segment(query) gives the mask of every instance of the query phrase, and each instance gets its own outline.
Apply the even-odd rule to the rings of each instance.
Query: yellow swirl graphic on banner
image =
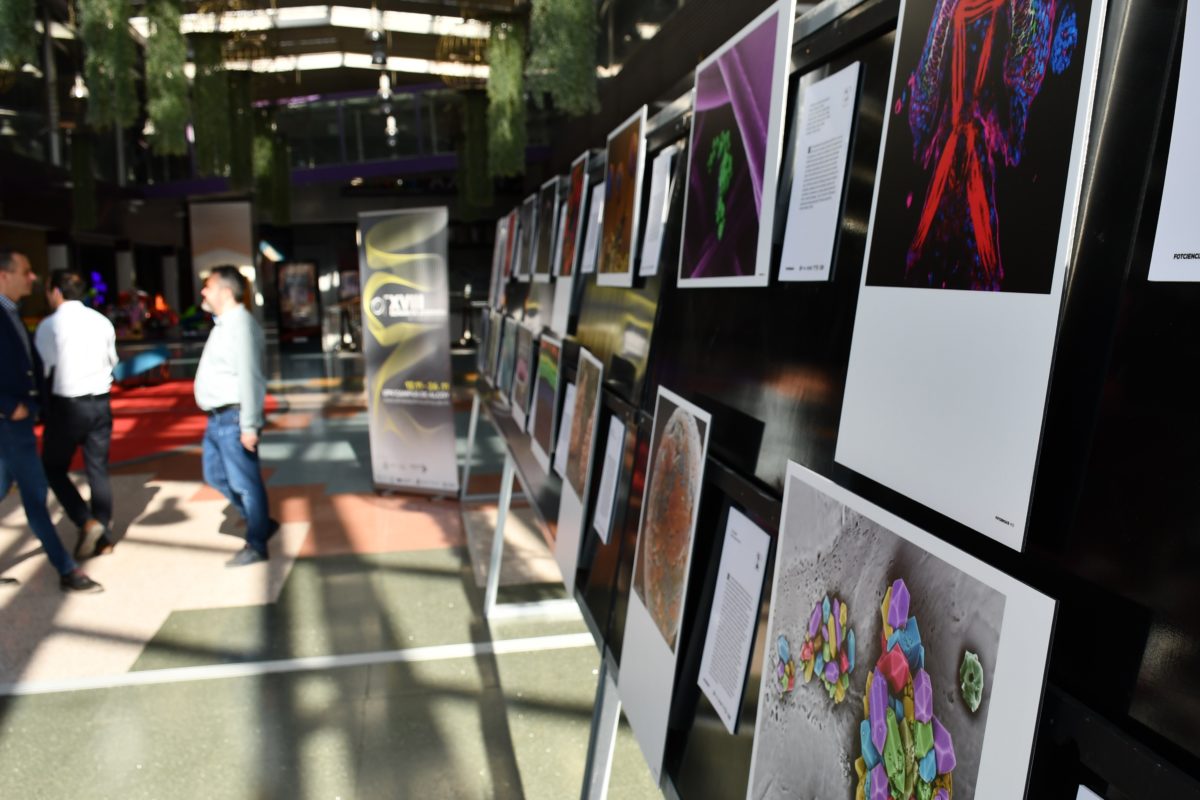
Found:
[[[403,251],[429,242],[446,227],[446,214],[433,215],[402,215],[376,223],[367,232],[364,243],[368,266],[377,269],[402,265],[423,258],[443,259],[435,253],[407,253]]]

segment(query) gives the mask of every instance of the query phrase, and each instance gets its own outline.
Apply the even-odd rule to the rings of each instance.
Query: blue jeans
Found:
[[[222,493],[247,522],[246,542],[248,546],[265,555],[270,525],[268,497],[262,479],[258,454],[245,449],[241,443],[240,412],[236,407],[209,417],[203,443],[203,473],[205,482]]]
[[[32,418],[18,421],[0,419],[0,497],[6,496],[14,480],[18,486],[28,523],[41,543],[48,558],[60,575],[65,575],[76,569],[77,565],[62,543],[48,513],[46,505],[48,484],[38,451]]]

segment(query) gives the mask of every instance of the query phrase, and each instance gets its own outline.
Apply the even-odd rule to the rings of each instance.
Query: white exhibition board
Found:
[[[925,43],[936,42],[944,20],[933,19],[933,0],[905,0],[901,5],[889,95],[835,457],[839,463],[1016,550],[1023,548],[1068,261],[1071,252],[1106,2],[1076,2],[1084,12],[1066,14],[1057,27],[1078,26],[1078,39],[1041,50],[1045,83],[1025,85],[1028,116],[1011,120],[1003,141],[1009,153],[1062,151],[1064,158],[1045,159],[1032,174],[1028,158],[1002,172],[1009,181],[1025,180],[1019,192],[1005,184],[1006,202],[997,212],[994,187],[980,174],[981,154],[961,150],[958,143],[975,136],[976,116],[991,112],[991,105],[961,117],[963,129],[938,127],[937,115],[953,101],[946,85],[906,89],[931,55]],[[914,179],[913,141],[935,152],[927,169],[934,177],[966,171],[971,190],[949,180],[929,178],[924,197]],[[1005,81],[988,73],[992,85],[977,103],[1010,102],[994,85]],[[1038,202],[1053,207],[1054,219],[1024,217]],[[964,235],[961,214],[978,221],[975,236]],[[1049,37],[1053,32],[1024,19],[1033,35]],[[990,210],[979,205],[979,197],[991,198]],[[1037,98],[1038,86],[1056,96]],[[975,80],[973,72],[956,78]]]
[[[190,203],[188,207],[189,228],[195,296],[200,297],[199,290],[212,268],[223,265],[235,265],[251,282],[258,289],[255,265],[257,261],[254,238],[253,208],[250,201],[200,201]]]
[[[855,62],[836,73],[803,87],[801,109],[796,119],[798,132],[795,137],[794,171],[779,273],[779,281],[825,281],[830,279],[840,220],[861,69],[861,62]]]
[[[624,450],[625,426],[623,422],[614,416],[610,420],[605,452],[597,498],[597,505],[593,520],[593,527],[604,544],[608,544],[611,532],[611,519],[615,501],[616,487]]]
[[[696,522],[699,507],[711,415],[660,385],[656,401],[654,421],[623,642],[619,686],[621,700],[632,729],[655,780],[660,780],[678,654],[679,634],[686,602]]]
[[[598,254],[600,230],[604,206],[604,193],[605,187],[603,183],[592,188],[590,202],[588,207],[586,231],[580,269],[581,274],[594,273]]]
[[[670,181],[675,158],[680,148],[677,143],[667,147],[656,156],[652,164],[649,200],[645,233],[642,244],[641,258],[638,266],[639,276],[656,276],[660,261],[664,230],[669,210]]]
[[[569,595],[573,592],[576,569],[585,525],[588,488],[591,484],[593,457],[598,426],[603,374],[603,363],[581,346],[575,382],[568,389],[567,404],[558,449],[564,453],[562,473],[564,477],[559,510],[555,555]],[[611,511],[612,501],[610,496],[607,508]],[[603,493],[598,508],[603,508]]]
[[[576,392],[576,384],[572,382],[567,384],[564,397],[563,415],[560,421],[558,436],[556,440],[555,451],[552,466],[554,473],[565,477],[567,460],[569,437],[573,421]]]
[[[861,785],[855,761],[861,757],[872,782],[888,779],[882,753],[897,746],[888,737],[915,743],[918,759],[931,753],[929,768],[934,782],[952,776],[954,796],[995,800],[1025,795],[1054,622],[1056,601],[792,461],[785,484],[747,797],[782,796],[853,797]],[[834,658],[840,665],[822,680],[847,678],[840,700],[831,695],[816,672],[806,682],[805,653],[820,659],[831,625],[843,652]],[[976,697],[961,675],[963,662],[971,663],[972,653],[981,667],[982,689]],[[827,619],[823,611],[828,600],[835,601]]]
[[[728,518],[698,679],[699,685],[730,734],[736,733],[759,616],[759,609],[771,542],[769,535],[735,507],[729,509]]]
[[[1200,127],[1200,2],[1188,0],[1185,21],[1181,69],[1176,98],[1170,147],[1161,205],[1149,272],[1149,281],[1200,281],[1200,228],[1197,224],[1195,188],[1200,181],[1200,156],[1195,143],[1196,132]]]

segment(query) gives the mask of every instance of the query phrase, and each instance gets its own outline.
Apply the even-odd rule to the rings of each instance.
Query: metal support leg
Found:
[[[499,503],[486,587],[484,612],[486,617],[490,617],[496,604],[504,542],[504,536],[508,513],[511,503],[515,469],[513,458],[506,448],[505,458],[501,480]]]
[[[460,501],[467,499],[468,493],[471,468],[481,402],[479,392],[475,391],[474,393],[466,443],[464,462],[459,495]]]
[[[607,795],[621,707],[617,688],[609,673],[607,659],[602,655],[593,714],[581,796],[582,800],[604,800]]]

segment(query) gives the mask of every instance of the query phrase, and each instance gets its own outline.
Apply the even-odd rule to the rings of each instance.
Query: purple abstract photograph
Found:
[[[695,107],[691,131],[680,268],[680,281],[713,281],[713,285],[736,285],[740,279],[766,275],[767,264],[759,264],[761,232],[765,231],[769,243],[777,169],[781,113],[772,114],[773,96],[786,78],[786,66],[779,63],[787,48],[781,45],[780,22],[788,4],[781,4],[762,16],[697,69]]]

